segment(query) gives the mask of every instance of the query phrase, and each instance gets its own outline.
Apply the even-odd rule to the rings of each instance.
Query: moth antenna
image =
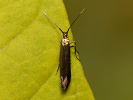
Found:
[[[46,13],[42,10],[41,10],[46,17],[57,26],[60,31],[64,34],[64,33],[61,29],[53,20],[48,17]]]
[[[76,21],[78,19],[85,9],[86,8],[84,8],[77,17],[72,23],[68,29],[66,33],[70,32],[69,31],[69,30]]]

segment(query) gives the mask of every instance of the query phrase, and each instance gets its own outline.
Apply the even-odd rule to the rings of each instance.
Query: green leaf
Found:
[[[71,71],[72,75],[70,84],[67,91],[63,92],[60,85],[60,73],[56,74],[57,69],[59,64],[60,42],[62,38],[62,34],[59,30],[51,21],[46,18],[41,11],[42,9],[62,30],[66,31],[70,25],[67,16],[64,5],[62,0],[1,0],[0,3],[0,100],[69,100],[94,100],[94,98],[90,88],[84,76],[81,64],[76,58],[74,54],[74,49],[71,49]],[[72,34],[70,30],[69,35],[70,42],[72,39]]]

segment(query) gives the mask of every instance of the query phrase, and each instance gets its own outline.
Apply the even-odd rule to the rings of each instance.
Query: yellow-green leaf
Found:
[[[71,50],[71,71],[72,75],[70,84],[67,91],[63,92],[60,85],[60,73],[56,74],[57,69],[59,64],[60,42],[62,38],[62,34],[59,30],[51,21],[46,18],[41,11],[42,9],[63,31],[66,31],[70,25],[67,16],[64,5],[62,0],[1,0],[0,3],[0,100],[69,100],[94,100],[94,98],[90,88],[84,76],[81,64],[76,58],[74,53],[74,49]],[[70,30],[69,35],[70,42],[72,40],[72,34]]]

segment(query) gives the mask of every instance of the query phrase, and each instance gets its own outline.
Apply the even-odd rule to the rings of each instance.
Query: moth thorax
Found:
[[[69,39],[68,38],[66,39],[62,39],[62,45],[64,46],[69,44]]]

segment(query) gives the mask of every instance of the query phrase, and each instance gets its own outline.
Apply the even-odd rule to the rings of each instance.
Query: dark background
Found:
[[[64,1],[67,11],[69,18],[71,24],[73,20],[74,20],[83,8],[86,8],[84,12],[77,21],[72,28],[72,31],[74,36],[74,40],[75,40],[77,44],[77,48],[80,53],[80,57],[83,67],[85,75],[89,83],[94,95],[96,99],[97,100],[133,100],[133,0],[64,0]]]

